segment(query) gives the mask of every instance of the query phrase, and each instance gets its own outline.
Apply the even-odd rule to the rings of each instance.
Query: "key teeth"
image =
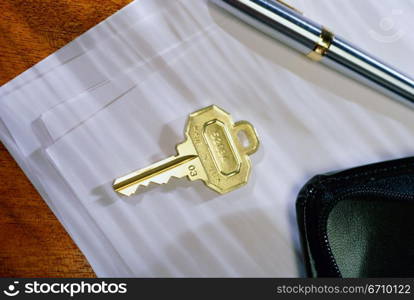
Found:
[[[168,177],[168,179],[164,182],[159,183],[151,180],[149,181],[143,182],[138,184],[133,191],[128,190],[131,188],[129,188],[123,189],[117,192],[125,196],[130,196],[136,194],[140,187],[147,187],[154,184],[158,185],[167,184],[171,179],[172,178],[180,179],[180,177],[172,175],[173,176]],[[124,191],[128,191],[129,192],[124,192]]]

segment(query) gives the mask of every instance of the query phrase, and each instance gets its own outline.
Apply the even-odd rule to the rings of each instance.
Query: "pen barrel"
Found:
[[[275,1],[269,0],[211,0],[216,4],[247,23],[272,37],[305,54],[307,54],[312,51],[319,40],[323,30],[322,26],[301,15],[301,13],[285,5]]]
[[[324,64],[379,91],[388,96],[414,108],[414,80],[407,75],[399,71],[376,58],[339,37],[334,37],[331,45],[321,61]]]
[[[211,0],[232,14],[263,32],[297,50],[314,60],[320,61],[324,64],[377,90],[414,108],[414,80],[378,59],[352,45],[341,38],[334,35],[321,25],[305,17],[298,11],[280,1],[270,0]]]

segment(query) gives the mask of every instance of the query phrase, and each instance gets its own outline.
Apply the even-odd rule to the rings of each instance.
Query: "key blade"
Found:
[[[156,163],[146,168],[138,170],[116,179],[113,183],[113,187],[115,191],[126,196],[129,196],[135,193],[140,186],[147,186],[151,183],[164,184],[168,182],[171,177],[181,178],[189,175],[191,162],[197,159],[198,155],[179,155],[177,156],[173,156]]]

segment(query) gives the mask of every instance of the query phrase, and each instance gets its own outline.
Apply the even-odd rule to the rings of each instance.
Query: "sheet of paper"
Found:
[[[401,122],[411,116],[411,111],[331,71],[305,63],[300,64],[313,75],[316,68],[323,79],[329,78],[328,83],[309,80],[307,73],[295,74],[280,61],[292,61],[294,55],[269,39],[250,29],[243,33],[246,43],[228,34],[237,23],[226,19],[216,22],[222,16],[211,7],[202,3],[188,2],[196,19],[211,16],[210,29],[175,58],[164,71],[154,73],[77,127],[68,132],[46,150],[51,160],[130,269],[133,276],[297,276],[300,249],[295,224],[294,202],[299,188],[313,174],[411,154],[409,142],[414,134],[412,124]],[[183,139],[182,133],[186,117],[192,111],[214,103],[233,113],[235,120],[247,119],[256,126],[262,141],[262,149],[252,158],[254,166],[252,180],[246,187],[224,196],[216,195],[201,184],[175,180],[166,186],[154,186],[131,198],[121,198],[112,191],[111,182],[116,177],[174,153],[174,145]],[[352,103],[356,96],[366,98],[367,103]],[[268,51],[266,57],[259,51],[252,51],[252,45]],[[181,26],[177,17],[174,26]],[[376,108],[374,103],[381,103],[381,108]],[[339,84],[342,89],[331,88]]]

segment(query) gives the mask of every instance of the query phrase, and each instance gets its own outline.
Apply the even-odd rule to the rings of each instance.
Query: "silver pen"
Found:
[[[213,2],[260,30],[306,55],[314,61],[318,61],[374,88],[389,96],[414,108],[414,80],[406,75],[339,37],[323,26],[303,16],[301,12],[280,0],[213,0]]]

